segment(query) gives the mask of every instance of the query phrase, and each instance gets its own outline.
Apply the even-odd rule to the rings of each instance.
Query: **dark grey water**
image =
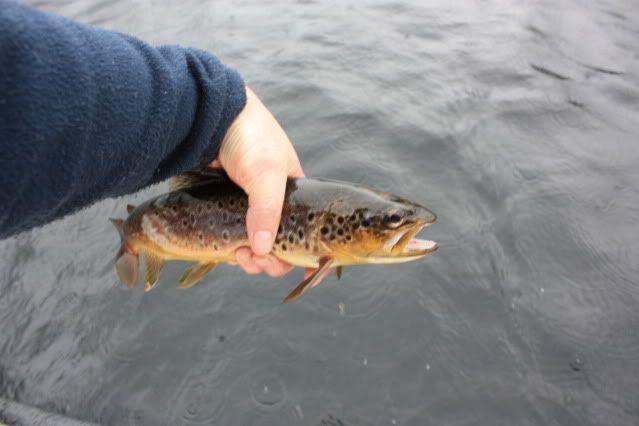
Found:
[[[231,266],[222,267],[190,292],[173,288],[184,265],[170,264],[157,288],[149,294],[123,289],[110,265],[119,239],[106,218],[124,215],[126,205],[167,190],[162,185],[123,199],[105,201],[71,217],[0,244],[0,396],[74,418],[109,425],[540,425],[627,425],[639,423],[639,97],[639,8],[634,0],[592,2],[576,0],[426,2],[340,1],[218,2],[38,1],[40,7],[87,22],[137,35],[150,42],[191,45],[213,51],[240,71],[281,121],[295,143],[308,174],[360,182],[399,192],[436,210],[440,221],[422,235],[441,244],[438,253],[407,265],[352,267],[338,283],[333,277],[293,304],[278,303],[300,280],[300,271],[281,279],[247,276]]]

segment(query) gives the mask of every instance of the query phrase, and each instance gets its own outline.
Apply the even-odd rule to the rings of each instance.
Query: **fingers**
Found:
[[[255,256],[248,247],[243,247],[236,250],[236,257],[238,265],[247,273],[253,275],[265,272],[272,277],[279,277],[284,275],[289,272],[294,267],[272,256]]]
[[[252,254],[250,249],[242,247],[236,250],[236,259],[239,266],[248,274],[255,275],[260,273],[263,271],[252,261]]]

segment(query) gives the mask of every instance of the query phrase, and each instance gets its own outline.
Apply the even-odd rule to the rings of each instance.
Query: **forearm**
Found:
[[[153,48],[132,37],[83,25],[6,1],[0,0],[0,143],[0,237],[4,237],[57,218],[103,198],[132,192],[185,170],[200,166],[212,160],[228,127],[245,103],[244,85],[239,75],[206,52],[172,46]]]

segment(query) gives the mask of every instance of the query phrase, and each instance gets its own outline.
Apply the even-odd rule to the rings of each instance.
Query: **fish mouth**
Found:
[[[384,257],[398,261],[407,261],[419,258],[435,251],[438,247],[436,242],[427,240],[423,240],[415,237],[421,230],[431,225],[433,222],[429,220],[424,220],[407,224],[400,230],[391,239],[387,241],[384,248],[387,254]]]
[[[429,221],[414,224],[404,232],[397,235],[391,242],[392,246],[390,250],[391,257],[408,257],[412,258],[416,257],[420,257],[438,250],[438,246],[436,242],[422,239],[414,238],[423,228],[430,226],[433,222]]]

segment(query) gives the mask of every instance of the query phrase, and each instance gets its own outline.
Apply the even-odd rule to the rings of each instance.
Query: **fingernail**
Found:
[[[267,231],[259,231],[254,234],[253,241],[253,249],[256,254],[261,255],[265,255],[270,252],[273,241],[272,233]]]

